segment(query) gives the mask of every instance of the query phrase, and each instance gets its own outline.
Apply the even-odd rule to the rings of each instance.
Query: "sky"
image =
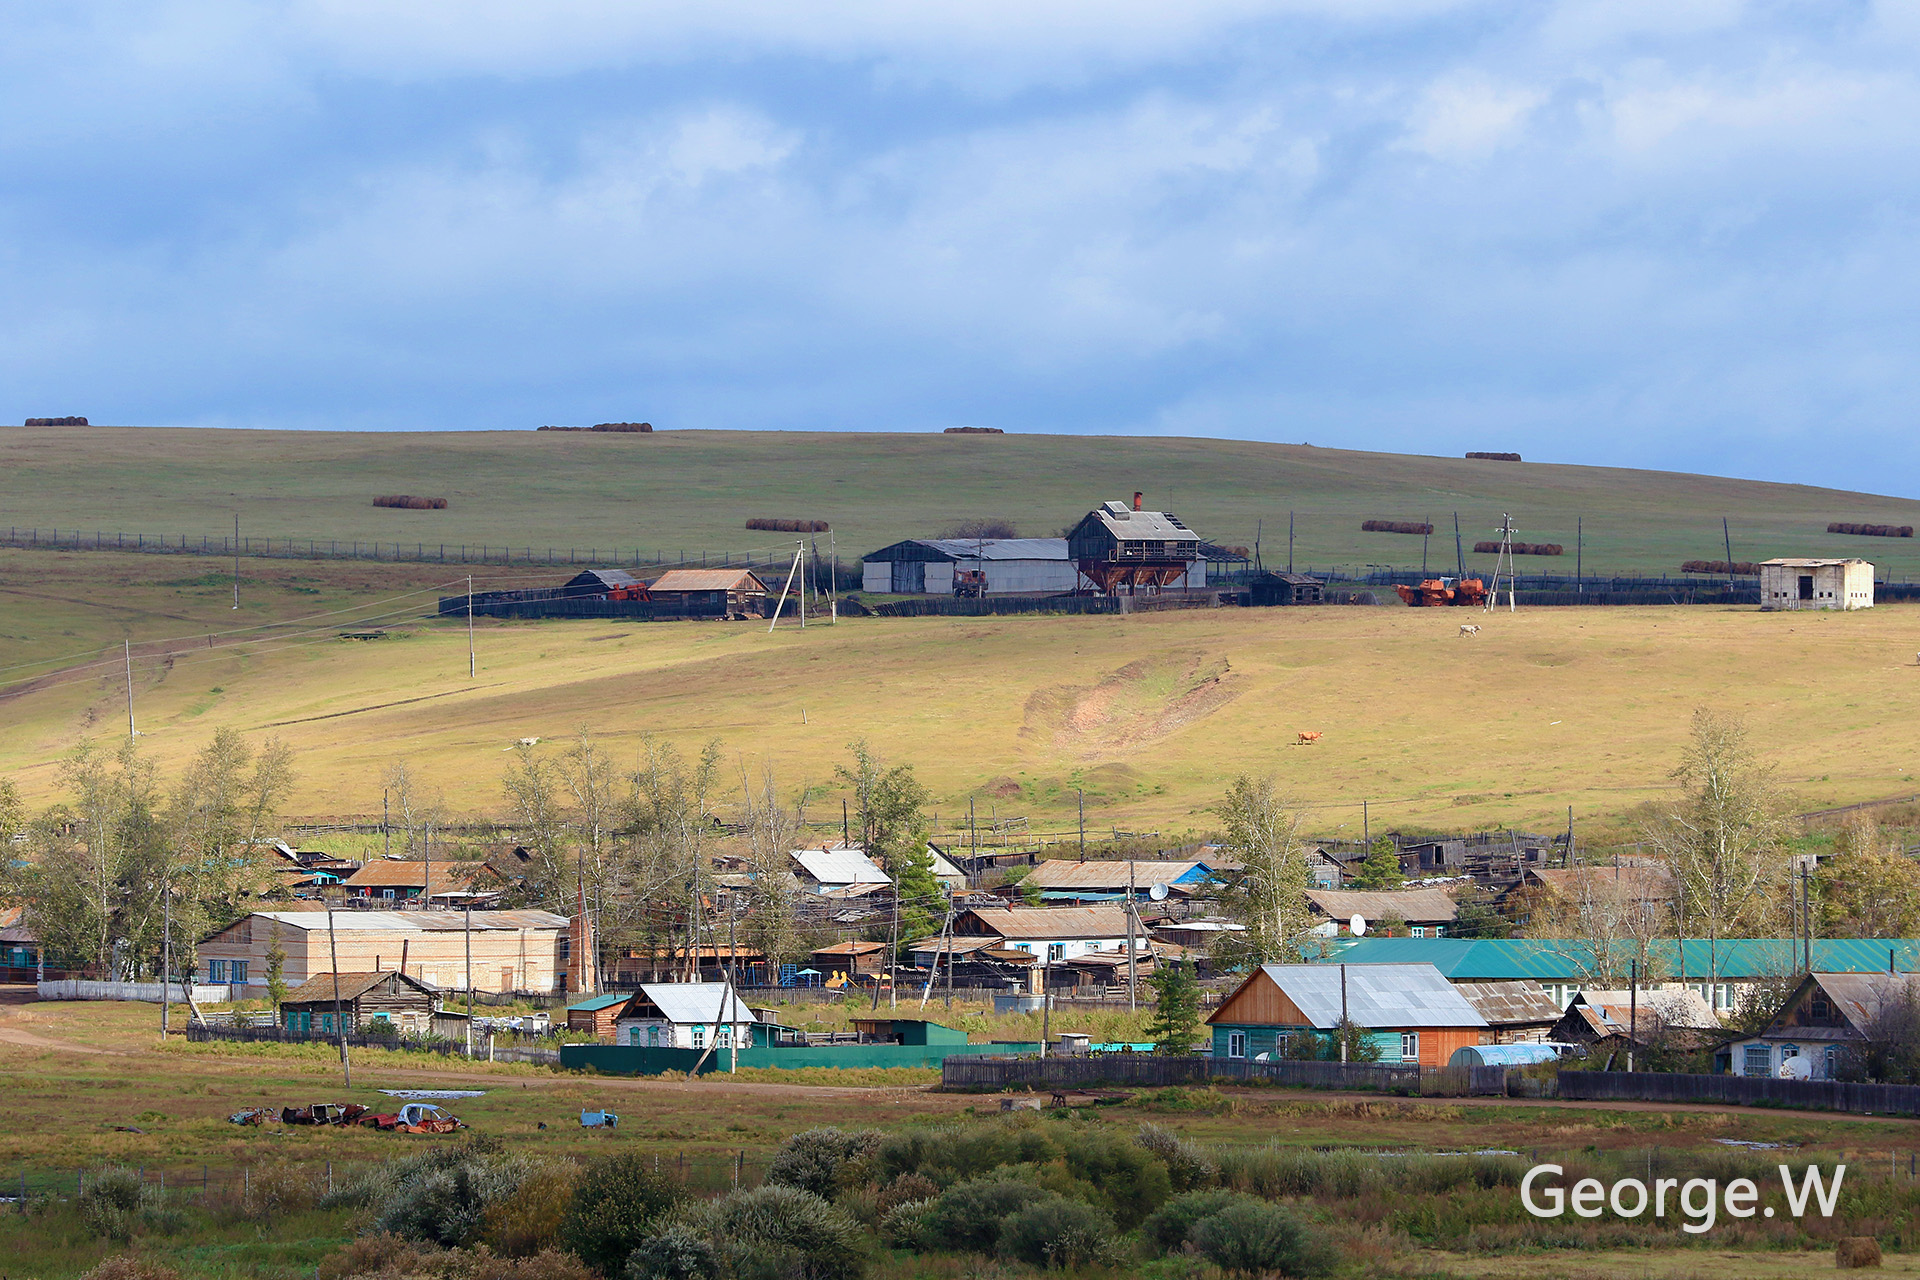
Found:
[[[968,0],[540,0],[13,0],[0,10],[0,417],[84,414],[97,423],[339,429],[511,429],[645,419],[662,428],[924,431],[973,424],[1024,432],[1203,435],[1418,453],[1517,450],[1530,459],[1712,472],[1920,496],[1919,365],[1920,4],[1717,0]]]

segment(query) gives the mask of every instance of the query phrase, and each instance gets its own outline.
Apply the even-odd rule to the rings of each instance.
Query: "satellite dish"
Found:
[[[1814,1067],[1811,1058],[1799,1056],[1785,1060],[1781,1067],[1781,1077],[1800,1081],[1810,1079]]]
[[[1359,913],[1354,913],[1349,922],[1350,931],[1353,936],[1360,937],[1365,935],[1367,931],[1367,925],[1364,917]]]
[[[1165,901],[1170,893],[1168,886],[1163,883],[1154,883],[1149,890],[1149,896],[1152,901]]]

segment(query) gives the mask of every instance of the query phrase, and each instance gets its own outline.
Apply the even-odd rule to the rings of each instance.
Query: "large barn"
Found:
[[[1131,509],[1124,502],[1110,501],[1084,516],[1065,539],[1078,573],[1102,595],[1114,595],[1205,587],[1206,566],[1200,536],[1170,513],[1142,509],[1142,493],[1135,492]]]
[[[863,558],[863,590],[877,594],[948,594],[953,591],[957,574],[976,573],[984,576],[983,594],[1057,594],[1073,591],[1079,579],[1064,538],[1000,538],[996,539],[908,539],[877,550]]]
[[[1874,607],[1874,566],[1869,562],[1855,558],[1777,558],[1760,564],[1762,611],[1793,610],[1851,610]]]

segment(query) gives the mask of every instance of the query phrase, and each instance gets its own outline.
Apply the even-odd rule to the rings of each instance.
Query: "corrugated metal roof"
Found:
[[[1493,1026],[1529,1024],[1551,1025],[1559,1021],[1563,1010],[1537,983],[1520,980],[1478,983],[1455,983],[1456,989]]]
[[[429,864],[418,860],[393,860],[381,859],[366,863],[343,881],[348,887],[408,887],[424,885]],[[444,862],[435,859],[431,866],[435,894],[447,888],[466,888],[481,874],[493,874],[485,862]]]
[[[860,849],[842,848],[793,851],[790,856],[801,865],[812,879],[823,885],[891,885],[892,879]]]
[[[1410,922],[1451,921],[1456,917],[1456,906],[1450,895],[1439,889],[1410,889],[1402,890],[1306,890],[1305,897],[1329,918],[1344,922],[1357,913],[1369,922],[1395,915]]]
[[[1866,974],[1817,972],[1811,976],[1834,1002],[1837,1009],[1855,1030],[1864,1034],[1889,998],[1914,991],[1916,984],[1915,975],[1882,973]],[[1769,1027],[1769,1034],[1799,1034],[1803,1028],[1796,1027],[1776,1032]]]
[[[393,971],[382,970],[374,972],[342,973],[338,976],[338,999],[345,1001],[356,999],[391,978],[398,978],[406,984],[427,991],[426,987],[411,978]],[[287,993],[282,1003],[308,1003],[336,999],[333,974],[319,974],[308,978],[305,982]]]
[[[994,561],[1015,560],[1045,560],[1064,561],[1068,559],[1066,538],[1001,538],[997,539],[924,539],[914,540],[957,559]]]
[[[1107,502],[1091,513],[1119,540],[1152,540],[1190,542],[1197,547],[1201,540],[1198,534],[1189,529],[1170,513],[1145,510],[1131,510],[1125,503]]]
[[[1061,858],[1043,860],[1033,866],[1021,883],[1045,890],[1082,889],[1092,891],[1125,892],[1129,878],[1129,862],[1109,860],[1081,861]],[[1136,891],[1145,892],[1155,883],[1173,884],[1198,871],[1204,879],[1205,865],[1197,860],[1181,861],[1135,861],[1131,864]]]
[[[1651,1016],[1668,1026],[1695,1029],[1719,1029],[1722,1024],[1701,995],[1693,990],[1641,990],[1636,994],[1627,990],[1604,990],[1590,989],[1582,992],[1577,999],[1605,1011],[1609,1018],[1624,1028],[1635,1014],[1644,1019]]]
[[[1579,983],[1594,969],[1592,947],[1583,941],[1544,939],[1364,938],[1346,941],[1321,963],[1430,962],[1454,982],[1514,979]],[[1920,967],[1920,939],[1822,939],[1812,942],[1815,971],[1867,973],[1887,970],[1890,950],[1902,971]],[[1798,941],[1791,939],[1720,939],[1712,967],[1722,981],[1745,981],[1797,971]],[[1652,945],[1651,963],[1676,980],[1682,974],[1703,981],[1710,970],[1709,942],[1688,938],[1682,955],[1669,939]],[[1628,947],[1620,945],[1620,967],[1624,969]]]
[[[972,919],[984,931],[1000,937],[1028,940],[1068,940],[1125,937],[1128,929],[1128,913],[1124,908],[1099,906],[1041,908],[1033,907],[974,908],[962,914],[956,924]]]
[[[1868,563],[1857,556],[1848,558],[1778,558],[1760,562],[1764,566],[1770,566],[1794,568],[1817,568]]]
[[[464,928],[465,913],[453,911],[390,912],[380,911],[336,910],[332,914],[333,928],[340,932],[458,932]],[[569,918],[541,910],[474,911],[471,917],[473,930],[567,929]],[[254,918],[271,920],[304,931],[325,931],[328,927],[327,913],[321,911],[275,911],[252,913]]]
[[[1619,891],[1645,901],[1664,901],[1674,895],[1673,877],[1666,868],[1655,866],[1623,866],[1615,867],[1529,868],[1528,875],[1558,897],[1577,898],[1590,891],[1605,892]]]
[[[659,1008],[666,1019],[677,1024],[695,1024],[719,1022],[758,1022],[752,1010],[734,994],[728,983],[643,983],[637,994]]]
[[[653,593],[691,591],[767,591],[766,586],[750,571],[737,568],[717,569],[678,569],[669,571],[649,585]]]
[[[1367,1028],[1424,1027],[1487,1027],[1487,1021],[1432,964],[1346,964],[1345,1003],[1351,1021]],[[1321,964],[1263,965],[1259,971],[1276,984],[1317,1030],[1337,1027],[1342,1013],[1341,966]],[[1230,996],[1213,1017],[1227,1011],[1233,1002]]]

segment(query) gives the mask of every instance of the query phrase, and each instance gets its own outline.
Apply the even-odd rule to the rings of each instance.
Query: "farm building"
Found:
[[[1456,990],[1485,1018],[1492,1033],[1492,1044],[1538,1043],[1545,1040],[1562,1015],[1559,1005],[1536,984],[1523,981],[1500,981],[1477,983],[1455,983]]]
[[[858,846],[836,844],[814,849],[795,850],[790,853],[790,860],[803,887],[812,893],[841,892],[860,887],[883,887],[892,885],[892,878]]]
[[[717,569],[678,569],[669,571],[649,585],[648,591],[653,601],[682,603],[691,610],[723,611],[731,616],[743,616],[759,612],[768,595],[768,588],[752,571],[738,568]]]
[[[1760,566],[1761,608],[1765,611],[1792,610],[1850,610],[1874,607],[1874,565],[1858,558],[1781,558],[1762,562]]]
[[[1920,975],[1909,973],[1814,973],[1805,976],[1782,1004],[1779,1012],[1758,1035],[1739,1039],[1727,1046],[1725,1066],[1735,1075],[1771,1078],[1804,1070],[1811,1079],[1835,1079],[1849,1054],[1873,1039],[1883,1010],[1910,1009],[1920,996]],[[1795,1059],[1810,1060],[1810,1067],[1797,1069],[1789,1066]]]
[[[1080,575],[1101,595],[1115,595],[1205,586],[1206,567],[1199,535],[1168,513],[1141,509],[1142,494],[1136,492],[1132,508],[1121,502],[1106,502],[1083,518],[1067,535],[1068,551]]]
[[[1258,607],[1316,605],[1324,602],[1324,583],[1309,576],[1288,572],[1269,571],[1254,576],[1248,584],[1249,604]]]
[[[1685,1048],[1700,1048],[1723,1038],[1719,1019],[1695,990],[1648,990],[1587,990],[1576,996],[1546,1038],[1551,1042],[1579,1045],[1588,1050],[1596,1049],[1621,1055],[1643,1049],[1663,1033],[1681,1037]]]
[[[330,972],[329,913],[341,971],[368,973],[394,969],[434,989],[464,989],[468,950],[465,912],[397,911],[257,911],[208,936],[197,949],[202,981],[236,987],[235,998],[264,998],[267,990],[267,953],[276,939],[285,953],[283,978],[290,984],[301,984],[314,974]],[[474,989],[485,991],[522,991],[548,993],[564,989],[570,921],[565,917],[538,910],[472,912],[471,959]]]
[[[616,1043],[629,1047],[706,1049],[711,1036],[713,1048],[750,1047],[757,1017],[725,981],[691,983],[646,983],[630,996],[616,1018]]]
[[[649,598],[647,585],[626,571],[617,569],[588,569],[578,574],[563,585],[559,593],[562,598],[575,599],[618,599],[645,600]]]
[[[1061,858],[1038,861],[1021,881],[1022,888],[1037,890],[1046,902],[1102,902],[1126,899],[1130,890],[1138,900],[1147,900],[1154,885],[1166,885],[1170,895],[1184,897],[1203,892],[1214,886],[1214,866],[1199,860],[1169,861],[1077,860]]]
[[[626,992],[614,992],[596,996],[569,1006],[565,1010],[567,1031],[591,1033],[600,1038],[612,1039],[620,1012],[631,996]]]
[[[1380,1051],[1380,1061],[1435,1067],[1447,1064],[1456,1050],[1492,1040],[1487,1022],[1432,965],[1423,964],[1263,965],[1252,973],[1207,1020],[1213,1035],[1212,1056],[1238,1060],[1282,1053],[1293,1037],[1325,1034],[1337,1030],[1343,1015],[1366,1032]]]
[[[1000,539],[910,539],[890,545],[863,557],[863,590],[877,594],[952,594],[957,582],[964,584],[969,580],[959,575],[978,575],[979,595],[1058,594],[1074,591],[1079,579],[1064,538],[1004,538]]]
[[[1406,924],[1412,938],[1443,937],[1455,919],[1457,906],[1445,890],[1429,888],[1393,890],[1307,890],[1306,895],[1312,914],[1322,920],[1319,931],[1330,936],[1349,934],[1352,916],[1360,915],[1371,932],[1383,921],[1400,921]]]
[[[297,1034],[336,1033],[334,1018],[336,1006],[349,1034],[370,1031],[374,1024],[385,1023],[405,1035],[424,1035],[431,1031],[438,1000],[429,988],[402,974],[391,970],[348,974],[317,974],[289,992],[280,1005],[282,1027]]]
[[[0,908],[0,981],[15,982],[36,981],[41,975],[42,948],[37,934],[33,928],[24,922],[22,907]]]
[[[992,938],[998,946],[1029,952],[1054,965],[1088,952],[1125,948],[1129,932],[1129,911],[1121,906],[1051,907],[973,907],[955,915],[952,929],[957,938]]]
[[[849,940],[816,949],[809,956],[810,966],[829,979],[836,975],[850,977],[879,975],[886,963],[887,943],[873,941]]]

